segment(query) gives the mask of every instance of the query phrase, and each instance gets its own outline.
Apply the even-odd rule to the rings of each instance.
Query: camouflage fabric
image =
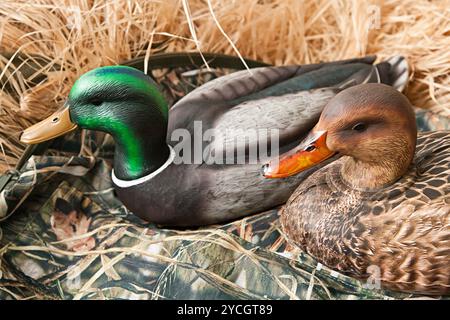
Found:
[[[0,225],[0,299],[233,299],[399,299],[415,297],[411,295],[385,291],[378,288],[371,282],[362,282],[333,271],[299,250],[287,244],[281,232],[276,209],[226,224],[191,230],[164,229],[140,219],[129,212],[115,196],[110,177],[114,143],[108,135],[92,132],[76,132],[54,142],[45,155],[32,157],[21,171],[15,173],[0,195],[0,218],[4,220]],[[233,70],[198,71],[179,68],[173,70],[159,70],[155,76],[162,85],[171,104],[201,83]],[[444,124],[448,126],[447,119],[420,111],[418,121],[423,129]]]
[[[438,108],[434,108],[429,110],[420,109],[419,107],[415,109],[416,114],[416,118],[418,127],[418,130],[425,131],[448,130],[450,130],[450,123],[449,119],[450,115],[448,110],[443,108],[442,109]]]

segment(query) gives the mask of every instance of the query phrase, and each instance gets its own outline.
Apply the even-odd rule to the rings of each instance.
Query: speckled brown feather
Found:
[[[350,187],[341,179],[341,167],[348,157],[344,157],[320,169],[303,182],[291,197],[281,212],[281,221],[284,231],[293,242],[328,266],[355,277],[363,279],[368,277],[368,267],[374,265],[379,267],[381,284],[384,288],[409,292],[432,294],[450,294],[450,131],[419,133],[414,159],[406,173],[400,179],[390,186],[371,192],[358,191]]]

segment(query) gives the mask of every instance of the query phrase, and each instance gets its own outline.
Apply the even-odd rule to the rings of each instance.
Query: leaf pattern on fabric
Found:
[[[73,208],[70,203],[61,198],[56,198],[55,210],[50,219],[51,227],[57,238],[57,240],[62,241],[66,246],[68,250],[72,250],[78,252],[87,251],[95,247],[95,239],[92,237],[81,237],[88,232],[91,221],[91,218],[87,218],[84,213]]]

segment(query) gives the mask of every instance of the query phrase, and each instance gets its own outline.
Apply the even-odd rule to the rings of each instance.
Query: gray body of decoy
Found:
[[[266,67],[237,72],[214,80],[198,88],[179,101],[169,112],[167,143],[174,148],[179,141],[171,141],[171,135],[175,129],[185,129],[194,137],[194,121],[201,121],[203,131],[214,128],[217,134],[214,142],[203,142],[202,147],[208,151],[236,152],[240,147],[249,151],[258,140],[246,144],[239,134],[225,136],[224,131],[231,132],[240,129],[278,129],[280,153],[287,151],[314,126],[327,102],[345,87],[368,82],[382,82],[402,90],[408,80],[407,62],[399,56],[377,65],[373,65],[374,57],[304,66]],[[265,179],[261,174],[261,162],[254,164],[170,164],[150,180],[128,187],[115,186],[118,196],[131,211],[148,221],[169,226],[198,226],[224,222],[273,208],[286,202],[299,183],[319,167],[312,169],[286,179]],[[176,154],[176,161],[181,159]],[[234,162],[238,160],[235,153]],[[195,142],[191,141],[193,149]]]

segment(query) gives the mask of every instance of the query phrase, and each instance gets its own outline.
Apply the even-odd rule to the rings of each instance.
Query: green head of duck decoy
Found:
[[[158,89],[156,83],[148,76],[136,69],[123,66],[109,66],[95,69],[86,73],[77,80],[71,90],[65,106],[43,121],[25,130],[21,137],[21,141],[28,144],[39,143],[62,135],[79,127],[106,132],[112,135],[116,143],[115,163],[121,163],[115,167],[115,173],[119,178],[130,180],[156,169],[168,158],[169,152],[166,142],[168,115],[168,106],[163,96]]]
[[[290,176],[312,167],[337,153],[349,157],[344,168],[343,176],[347,172],[351,183],[356,187],[368,187],[373,184],[380,185],[393,182],[406,171],[414,155],[417,133],[416,123],[413,110],[407,98],[392,87],[382,84],[369,83],[352,87],[343,91],[330,100],[324,109],[318,122],[306,138],[297,147],[286,153],[281,155],[277,161],[273,161],[264,166],[264,176],[268,178],[281,178]],[[370,178],[377,178],[373,182]]]

